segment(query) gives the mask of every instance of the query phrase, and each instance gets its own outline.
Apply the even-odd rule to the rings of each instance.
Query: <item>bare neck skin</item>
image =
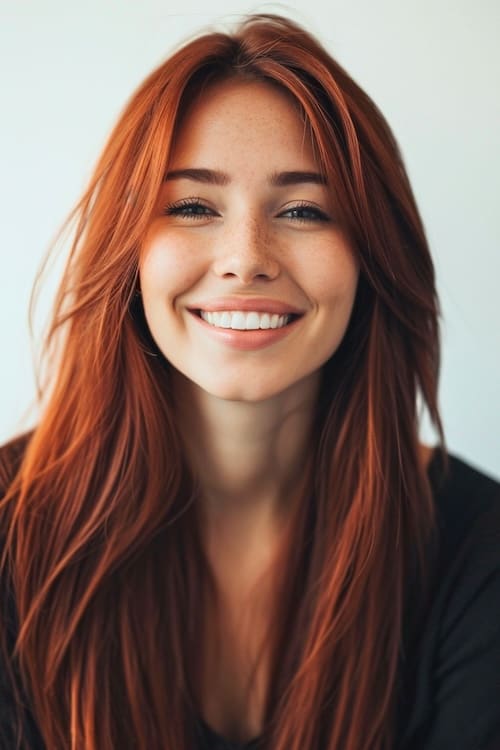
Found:
[[[223,593],[229,602],[238,602],[251,592],[252,586],[270,563],[282,530],[301,491],[309,452],[312,422],[319,383],[319,373],[315,373],[270,399],[258,402],[231,401],[214,397],[177,372],[174,382],[175,400],[187,457],[201,487],[202,536],[206,550]],[[420,456],[423,466],[427,467],[433,452],[432,447],[420,445]]]
[[[178,373],[174,381],[175,399],[178,410],[178,418],[189,461],[200,483],[204,542],[223,567],[225,563],[238,564],[240,579],[248,571],[249,579],[268,560],[280,531],[289,515],[308,456],[311,427],[320,374],[313,374],[272,398],[257,402],[230,401],[214,397]]]

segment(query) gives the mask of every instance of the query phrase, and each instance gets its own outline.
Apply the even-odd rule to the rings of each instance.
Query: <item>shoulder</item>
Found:
[[[437,750],[446,747],[458,747],[468,750],[500,747],[500,577],[500,482],[456,455],[448,455],[448,472],[444,470],[442,455],[433,456],[429,472],[436,508],[439,543],[439,551],[432,583],[433,594],[411,667],[407,665],[407,677],[412,686],[408,695],[410,714],[406,723],[407,738],[413,738],[404,747]]]
[[[441,643],[452,643],[452,634],[460,632],[460,637],[468,636],[470,644],[476,637],[485,638],[488,630],[491,641],[495,641],[500,658],[500,594],[500,482],[455,455],[449,455],[449,465],[447,474],[440,470],[439,461],[434,463],[434,488],[440,544],[435,586],[435,611],[439,612]]]
[[[1,570],[0,581],[0,744],[0,749],[19,747],[17,740],[18,720],[21,724],[26,744],[22,746],[38,750],[43,750],[44,746],[30,710],[28,701],[24,693],[17,665],[12,663],[12,655],[18,627],[17,615],[8,574]],[[29,431],[14,438],[0,446],[0,501],[5,494],[19,469],[33,431]],[[0,555],[3,549],[2,537],[0,534]]]
[[[31,436],[32,432],[28,432],[14,438],[0,446],[0,562],[2,559],[2,554],[4,550],[6,535],[10,517],[10,505],[1,502],[5,497],[20,467],[28,444]],[[5,613],[5,602],[6,592],[9,588],[7,577],[5,575],[5,569],[0,563],[0,612]]]
[[[448,454],[448,468],[445,472],[442,454],[436,453],[429,468],[429,475],[434,495],[440,543],[439,565],[442,572],[458,565],[460,560],[476,561],[500,570],[500,482],[456,455]]]
[[[454,454],[448,454],[448,469],[445,471],[443,453],[436,449],[430,463],[428,471],[440,514],[444,517],[459,514],[465,518],[471,518],[491,508],[500,502],[500,481],[475,467],[466,460]]]
[[[0,497],[5,493],[18,471],[33,431],[30,431],[17,436],[0,446]]]
[[[18,436],[6,443],[0,446],[0,612],[5,616],[6,597],[9,598],[10,584],[1,563],[2,555],[4,551],[7,529],[9,525],[10,512],[8,506],[1,502],[4,498],[21,465],[32,431]],[[10,622],[11,617],[10,602],[7,608],[7,618]]]
[[[2,563],[6,537],[10,519],[12,502],[8,506],[3,501],[21,465],[25,451],[32,433],[30,432],[18,436],[0,446],[0,611],[3,619],[7,610],[7,620],[10,624],[12,617],[10,598],[10,587],[9,576],[5,574],[5,569]],[[8,607],[5,602],[9,599]]]

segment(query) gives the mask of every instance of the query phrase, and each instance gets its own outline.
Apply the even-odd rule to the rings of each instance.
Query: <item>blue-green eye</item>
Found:
[[[170,216],[176,216],[189,219],[201,219],[215,215],[214,211],[196,199],[185,199],[176,203],[164,205],[163,214]]]
[[[165,205],[163,209],[164,215],[170,216],[174,216],[191,220],[196,220],[218,215],[214,210],[204,204],[197,198],[188,198],[175,203]],[[297,204],[280,213],[279,217],[289,218],[296,222],[327,222],[331,220],[326,214],[317,207],[310,204]]]
[[[295,221],[302,222],[316,222],[321,221],[325,222],[330,221],[330,218],[322,211],[318,208],[309,204],[300,204],[291,207],[282,212],[279,216],[290,218]]]

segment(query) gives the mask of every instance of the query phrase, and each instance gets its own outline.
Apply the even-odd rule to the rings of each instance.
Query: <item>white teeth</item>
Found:
[[[246,326],[246,315],[242,312],[235,312],[231,314],[231,328],[239,330],[245,330]]]
[[[200,315],[203,320],[216,327],[227,328],[238,330],[251,330],[275,328],[279,328],[284,326],[290,321],[291,316],[286,314],[282,315],[267,313],[235,311],[213,312],[200,311]]]
[[[267,313],[265,313],[260,316],[260,327],[263,329],[267,329],[271,327],[271,315]]]
[[[259,313],[251,312],[246,315],[246,319],[245,321],[246,325],[244,327],[247,329],[255,330],[260,328],[260,318]]]

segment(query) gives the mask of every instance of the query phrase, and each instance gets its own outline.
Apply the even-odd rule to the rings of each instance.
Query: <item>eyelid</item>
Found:
[[[220,216],[205,200],[195,196],[189,196],[173,202],[163,204],[162,213],[166,215],[175,215],[177,210],[181,211],[184,208],[188,208],[192,206],[199,206],[206,209],[208,213],[196,214],[191,214],[189,218],[202,218],[208,216],[210,211],[215,216]],[[182,216],[182,213],[177,215]]]
[[[212,216],[219,217],[221,216],[214,208],[207,204],[206,200],[196,196],[189,196],[176,201],[165,204],[162,211],[164,215],[175,216],[186,219],[197,220]],[[290,201],[289,204],[281,207],[277,215],[278,218],[283,217],[290,211],[294,211],[308,210],[315,215],[307,217],[289,217],[291,221],[298,222],[327,222],[331,221],[330,215],[322,208],[317,204],[311,201],[301,200]],[[200,213],[183,214],[182,209],[192,207],[198,207],[206,210]]]
[[[289,205],[281,208],[278,216],[280,216],[295,209],[308,209],[314,212],[319,216],[315,219],[302,219],[302,221],[332,221],[332,216],[317,204],[311,201],[299,200],[297,201],[291,201]],[[300,221],[301,219],[297,218],[296,220]]]

